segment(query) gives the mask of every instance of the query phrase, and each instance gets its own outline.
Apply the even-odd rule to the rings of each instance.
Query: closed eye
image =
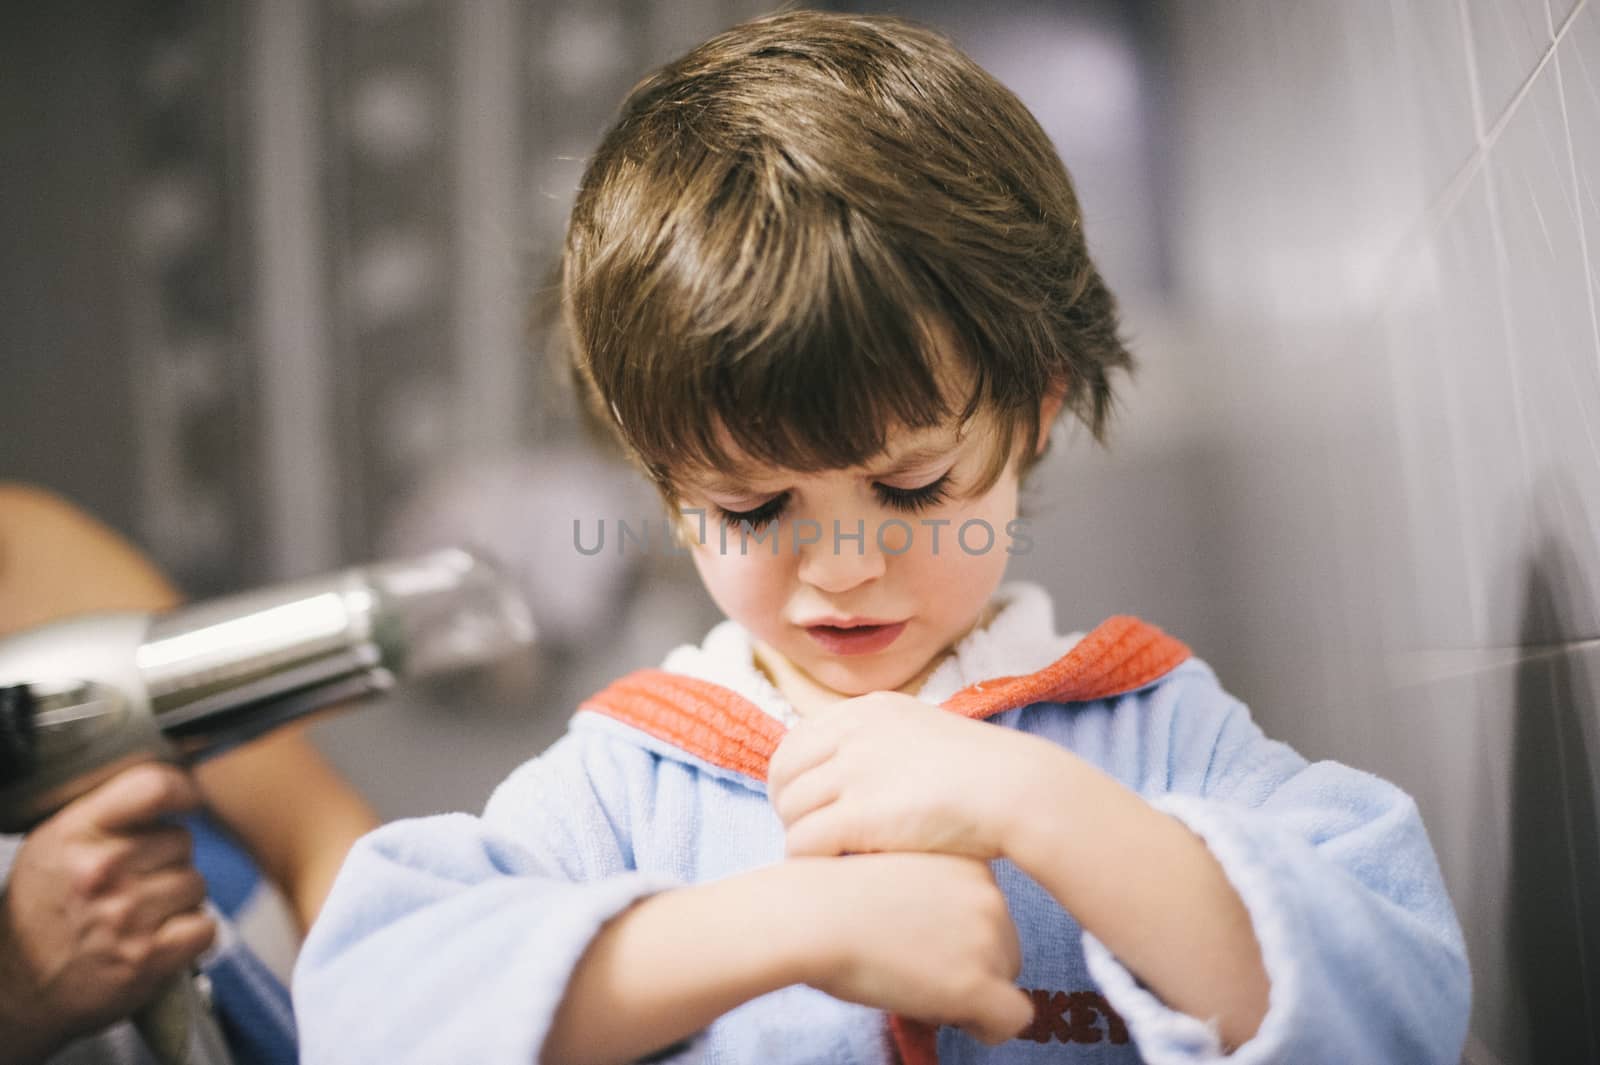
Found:
[[[749,524],[754,529],[759,529],[779,517],[788,499],[788,493],[783,493],[757,508],[745,511],[736,511],[718,506],[714,507],[722,520],[731,525]]]
[[[915,488],[906,489],[875,482],[873,486],[874,492],[882,504],[904,512],[915,512],[934,506],[948,498],[951,472],[947,471],[932,482]],[[722,520],[732,525],[747,523],[754,530],[758,530],[780,517],[789,500],[789,493],[784,492],[758,507],[742,511],[731,510],[719,506],[715,508]]]
[[[885,504],[899,510],[911,512],[923,510],[944,501],[948,496],[950,472],[946,471],[943,475],[928,484],[912,489],[903,489],[879,483],[874,483],[874,490]]]

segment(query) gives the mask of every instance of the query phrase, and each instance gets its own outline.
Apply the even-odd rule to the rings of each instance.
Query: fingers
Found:
[[[200,796],[190,776],[173,766],[151,762],[125,769],[73,802],[24,841],[23,851],[41,884],[55,884],[45,891],[66,891],[83,900],[125,893],[125,905],[134,899],[128,888],[147,875],[164,869],[190,869],[194,843],[186,829],[160,821],[162,817],[197,806]]]
[[[781,821],[787,826],[837,800],[840,793],[839,784],[824,764],[794,777],[772,796],[772,804]]]
[[[831,803],[790,824],[785,833],[786,856],[791,858],[806,856],[834,856],[850,851],[860,851],[868,849],[860,846],[848,828],[847,823],[838,803]]]
[[[174,867],[189,867],[193,862],[193,838],[187,829],[176,826],[163,826],[158,828],[141,830],[126,836],[127,856],[120,864],[124,872],[137,875]]]
[[[121,940],[130,951],[143,983],[151,983],[184,970],[214,942],[217,934],[216,922],[205,907],[205,886],[200,876],[192,871],[176,870],[157,874],[146,879],[134,910],[128,912]]]
[[[134,766],[116,775],[78,800],[77,816],[100,833],[111,834],[147,825],[164,816],[193,810],[201,805],[201,796],[191,777],[174,766],[151,762]]]
[[[835,752],[838,740],[836,731],[809,720],[792,728],[780,742],[768,763],[767,784],[769,796],[778,795],[798,777],[829,759]]]
[[[204,910],[193,910],[175,916],[165,922],[156,933],[144,968],[150,979],[159,979],[183,970],[206,950],[215,940],[217,929],[214,919]]]
[[[186,829],[175,826],[164,826],[105,838],[71,841],[60,853],[69,874],[68,885],[79,897],[90,898],[121,890],[128,884],[154,872],[171,869],[190,869],[193,850],[192,838]]]
[[[141,879],[136,888],[124,901],[118,903],[119,911],[115,919],[118,931],[125,935],[138,935],[156,930],[169,921],[201,907],[206,899],[206,885],[200,874],[192,869],[172,869],[155,873]]]

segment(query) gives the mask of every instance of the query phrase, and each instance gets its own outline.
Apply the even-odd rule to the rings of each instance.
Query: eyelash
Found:
[[[902,489],[877,483],[872,486],[881,503],[894,509],[906,512],[916,512],[936,505],[947,498],[950,475],[948,471],[934,481],[914,489]],[[715,507],[722,520],[733,525],[748,521],[753,529],[760,529],[780,516],[789,495],[785,493],[754,509],[741,512]]]

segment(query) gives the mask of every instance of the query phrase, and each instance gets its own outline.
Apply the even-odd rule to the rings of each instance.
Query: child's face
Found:
[[[980,416],[961,434],[954,422],[935,430],[890,431],[884,461],[853,468],[803,474],[774,467],[755,466],[751,479],[735,482],[707,474],[679,484],[681,510],[704,509],[704,526],[693,513],[684,518],[695,563],[712,599],[727,614],[812,679],[842,696],[902,688],[971,629],[1003,576],[1013,541],[1007,529],[1017,514],[1018,468],[1015,456],[995,484],[979,497],[971,494],[996,444],[992,423]],[[847,633],[817,625],[828,620],[888,623]],[[753,536],[742,532],[739,514],[755,527]]]

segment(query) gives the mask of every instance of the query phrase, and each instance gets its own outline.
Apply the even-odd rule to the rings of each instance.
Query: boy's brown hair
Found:
[[[1035,118],[1012,93],[938,34],[898,19],[792,11],[753,20],[712,38],[635,86],[586,169],[569,222],[562,267],[562,305],[575,378],[594,416],[610,424],[668,501],[676,500],[675,476],[700,470],[733,471],[726,439],[757,461],[805,472],[858,466],[882,453],[891,424],[918,430],[982,412],[994,415],[1001,440],[978,493],[995,483],[1020,440],[1036,440],[1041,399],[1064,388],[1067,404],[1101,441],[1112,404],[1111,373],[1133,367],[1119,336],[1115,302],[1087,254],[1079,207],[1068,173]],[[952,341],[960,373],[940,363]],[[969,394],[952,396],[951,380],[967,381]],[[1035,461],[1027,447],[1020,470]]]

